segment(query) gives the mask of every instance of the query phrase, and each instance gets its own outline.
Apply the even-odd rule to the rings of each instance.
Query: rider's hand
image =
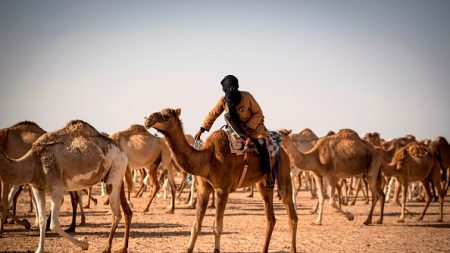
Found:
[[[200,140],[200,138],[202,134],[205,130],[205,129],[201,127],[197,133],[196,134],[194,138],[196,139],[194,140]]]

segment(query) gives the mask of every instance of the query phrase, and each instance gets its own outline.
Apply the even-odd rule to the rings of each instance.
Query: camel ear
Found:
[[[181,113],[181,108],[178,108],[174,110],[176,116],[178,117]]]

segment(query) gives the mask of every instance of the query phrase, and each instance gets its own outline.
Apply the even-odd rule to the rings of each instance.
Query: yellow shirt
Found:
[[[262,138],[266,137],[267,133],[267,129],[264,125],[264,118],[263,113],[259,105],[254,98],[250,93],[245,91],[241,91],[241,99],[240,103],[236,106],[236,110],[238,114],[242,124],[249,128],[246,134],[252,138]],[[210,130],[215,120],[221,115],[223,111],[230,112],[224,96],[222,96],[211,111],[208,114],[203,122],[202,127],[208,131]]]

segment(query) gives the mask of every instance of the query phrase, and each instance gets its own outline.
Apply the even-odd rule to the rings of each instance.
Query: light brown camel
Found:
[[[311,129],[305,128],[298,133],[290,135],[294,146],[298,152],[304,153],[312,149],[319,138],[317,136]],[[295,167],[295,163],[291,160],[291,178],[293,179],[298,176],[299,184],[301,183],[301,177],[300,173],[303,173],[310,187],[310,191],[312,198],[316,194],[314,191],[314,183],[312,175],[310,175],[310,171],[300,171],[300,168]],[[296,197],[299,191],[295,190],[293,196],[294,204],[296,207]],[[294,179],[293,182],[293,189],[295,189],[294,184]],[[299,187],[300,189],[300,184]]]
[[[15,158],[19,158],[29,151],[31,147],[33,142],[46,132],[35,123],[28,121],[24,121],[16,124],[8,128],[0,129],[0,151],[6,154],[10,157]],[[11,187],[11,185],[5,182],[2,182],[2,191],[1,204],[0,209],[2,209],[0,220],[0,238],[2,234],[4,222],[9,208],[8,197]],[[15,222],[24,226],[28,229],[30,228],[30,223],[26,220],[21,221],[14,217],[13,218]]]
[[[323,205],[324,200],[322,188],[324,178],[328,179],[331,190],[330,202],[331,206],[344,215],[350,220],[354,218],[353,214],[342,210],[335,202],[334,198],[337,181],[340,179],[351,177],[364,173],[369,183],[372,193],[372,203],[368,217],[364,224],[367,225],[372,223],[372,218],[374,207],[380,198],[380,218],[376,223],[381,224],[383,219],[384,201],[384,194],[381,187],[381,168],[383,163],[383,159],[378,151],[366,142],[360,139],[357,133],[349,129],[343,129],[336,134],[320,138],[317,142],[313,149],[305,153],[296,151],[289,135],[290,131],[280,131],[283,138],[283,146],[291,156],[297,167],[301,169],[314,171],[317,184],[319,197],[319,214],[317,219],[314,224],[320,225],[322,221]]]
[[[169,148],[163,139],[149,133],[144,126],[135,124],[124,130],[112,134],[111,137],[126,154],[129,162],[129,168],[132,170],[138,170],[144,167],[152,183],[152,191],[148,202],[143,212],[149,212],[149,207],[161,187],[159,183],[157,169],[161,164],[162,170],[167,172],[168,177],[171,188],[172,199],[169,207],[168,213],[174,213],[175,203],[175,194],[176,188],[172,170],[172,163]]]
[[[122,180],[128,163],[126,155],[112,140],[98,133],[91,125],[79,120],[69,122],[64,128],[57,131],[46,133],[33,143],[31,150],[19,159],[11,159],[0,151],[0,177],[9,184],[31,184],[36,203],[39,218],[40,236],[39,245],[36,252],[44,252],[44,246],[46,221],[45,206],[45,191],[50,192],[51,202],[51,229],[70,241],[84,250],[88,249],[88,243],[83,239],[74,238],[62,230],[59,221],[59,213],[63,196],[65,190],[72,191],[81,190],[97,183],[102,179],[106,180],[107,189],[113,214],[113,220],[108,242],[105,248],[105,252],[110,252],[113,237],[121,216],[119,205],[121,205],[125,215],[125,224],[124,243],[121,251],[126,252],[128,245],[129,231],[132,213],[126,201]]]
[[[145,127],[152,127],[164,135],[179,165],[190,174],[197,176],[198,182],[196,218],[192,227],[190,241],[186,252],[192,252],[202,227],[202,223],[210,194],[215,190],[216,196],[216,212],[214,225],[215,245],[214,252],[220,252],[220,240],[223,229],[223,223],[224,213],[229,194],[234,191],[239,182],[240,176],[245,164],[243,156],[237,156],[231,153],[227,134],[222,130],[215,131],[207,139],[203,149],[197,150],[188,144],[184,135],[181,122],[179,118],[182,109],[166,109],[150,114],[145,121]],[[268,252],[269,245],[275,222],[273,203],[273,189],[266,189],[265,184],[266,175],[260,171],[260,160],[256,153],[250,152],[248,156],[248,170],[240,187],[248,187],[255,183],[265,203],[266,229],[265,240],[262,252]],[[280,148],[279,161],[279,174],[282,184],[277,187],[289,217],[289,223],[291,234],[291,241],[290,252],[296,252],[297,215],[292,200],[292,187],[289,174],[290,168],[288,155]]]
[[[434,184],[437,190],[440,202],[440,216],[437,221],[443,222],[443,208],[444,194],[441,187],[440,172],[440,166],[439,164],[426,146],[418,142],[413,142],[404,147],[399,149],[395,154],[391,162],[383,167],[383,173],[388,176],[392,176],[398,179],[401,185],[402,197],[401,205],[402,209],[399,222],[404,222],[406,195],[409,182],[419,181],[423,184],[426,194],[426,201],[424,209],[419,218],[421,221],[431,201],[431,194],[429,185],[430,181]]]

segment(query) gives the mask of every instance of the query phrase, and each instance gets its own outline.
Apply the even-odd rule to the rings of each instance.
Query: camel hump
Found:
[[[438,136],[435,141],[436,143],[437,141],[437,143],[442,145],[442,144],[446,146],[449,146],[449,144],[445,137],[441,136]]]
[[[306,128],[302,130],[297,134],[293,135],[292,136],[293,141],[314,141],[318,139],[317,135],[310,129],[308,128]]]
[[[97,136],[101,134],[92,126],[88,123],[81,120],[73,120],[69,122],[68,122],[64,128],[63,129],[66,133],[71,135],[72,136]]]
[[[34,122],[30,121],[23,121],[19,122],[10,127],[11,130],[24,130],[36,132],[45,132],[39,125]]]
[[[428,155],[429,153],[429,152],[426,146],[418,142],[413,142],[415,143],[411,143],[406,146],[406,149],[409,154],[414,157],[423,157]]]
[[[360,139],[358,134],[354,131],[350,129],[340,129],[337,134],[338,138],[347,139]]]
[[[126,131],[127,131],[134,134],[149,134],[147,130],[144,126],[138,124],[134,124],[130,126]]]

